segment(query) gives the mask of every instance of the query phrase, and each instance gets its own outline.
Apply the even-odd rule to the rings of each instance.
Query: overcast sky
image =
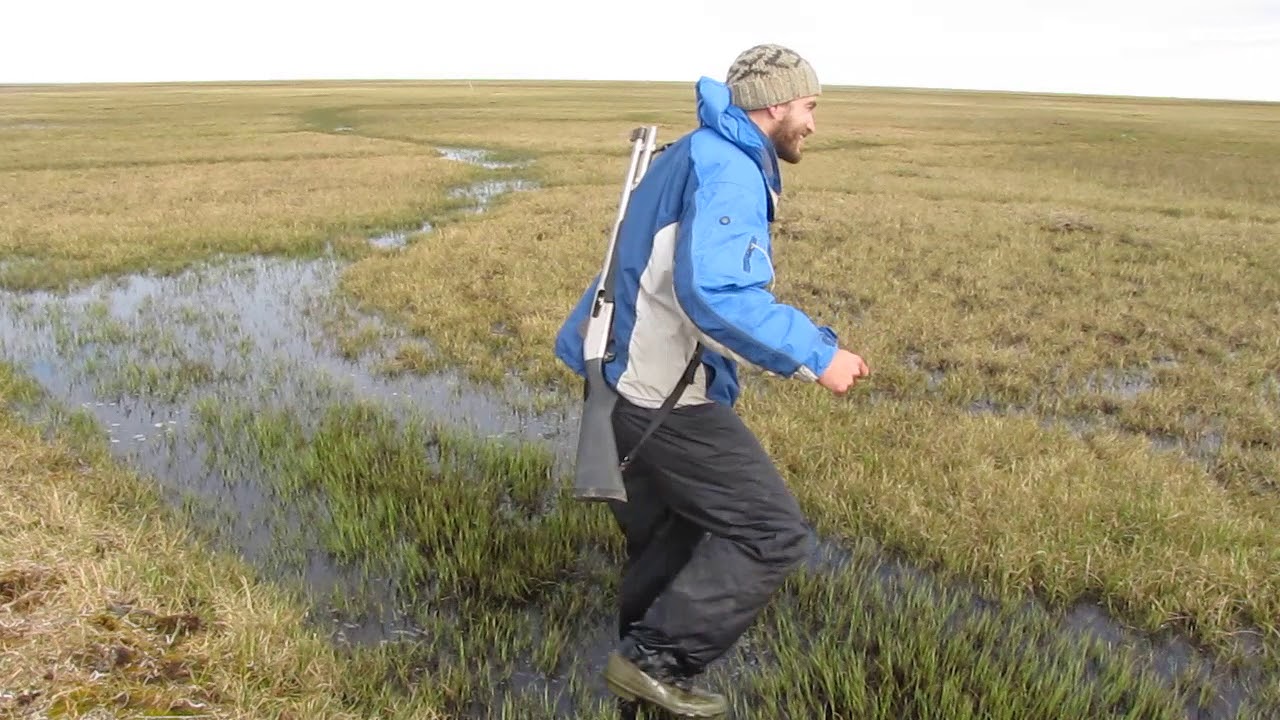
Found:
[[[721,78],[737,52],[760,41],[787,44],[811,60],[823,84],[983,89],[1280,100],[1280,0],[880,0],[876,2],[717,0],[565,0],[346,0],[218,0],[211,2],[15,0],[5,3],[0,30],[0,83],[348,78],[507,78],[696,80],[701,74]]]

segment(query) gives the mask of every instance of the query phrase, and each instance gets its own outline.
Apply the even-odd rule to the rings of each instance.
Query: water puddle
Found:
[[[1059,636],[1081,642],[1099,641],[1108,648],[1133,652],[1140,668],[1172,688],[1180,684],[1213,688],[1210,702],[1194,703],[1188,698],[1186,709],[1190,718],[1236,718],[1256,691],[1266,685],[1259,669],[1248,663],[1238,666],[1217,662],[1183,638],[1173,635],[1158,638],[1130,628],[1107,615],[1097,604],[1079,602],[1065,611],[1052,611],[1037,599],[1026,599],[1012,607],[989,600],[971,584],[953,580],[945,581],[885,551],[875,543],[865,539],[847,546],[821,540],[806,566],[811,571],[831,573],[856,573],[872,586],[894,594],[924,593],[935,606],[946,606],[951,600],[964,610],[949,618],[949,628],[959,633],[964,623],[1005,622],[1014,616],[1032,625],[1053,627]],[[1242,634],[1235,641],[1245,657],[1257,657],[1262,650],[1259,639]]]
[[[413,230],[396,231],[372,237],[368,240],[371,246],[381,249],[400,249],[405,247],[410,237],[419,234],[432,232],[434,226],[429,222],[424,222],[421,226]]]
[[[1148,436],[1152,449],[1158,452],[1178,452],[1196,462],[1202,467],[1209,471],[1217,462],[1218,458],[1222,451],[1225,440],[1224,432],[1217,430],[1206,430],[1190,439],[1178,437],[1162,433],[1152,434]]]
[[[1092,374],[1072,392],[1079,395],[1100,395],[1119,402],[1132,402],[1154,389],[1156,382],[1155,371],[1176,369],[1181,364],[1176,359],[1166,356],[1158,356],[1151,362],[1151,369],[1122,370],[1113,368],[1101,370]],[[1109,431],[1122,432],[1112,418],[1103,413],[1067,417],[1041,414],[1026,406],[1006,403],[987,397],[980,397],[964,403],[963,408],[966,414],[976,417],[993,416],[1032,416],[1044,429],[1061,428],[1078,437],[1085,437],[1093,433]],[[1207,468],[1212,467],[1222,450],[1224,439],[1221,430],[1209,429],[1188,438],[1158,433],[1146,435],[1153,452],[1180,452],[1189,460]],[[947,379],[947,370],[927,366],[920,351],[912,350],[906,354],[904,366],[921,374],[926,392],[932,394],[939,393]],[[1273,398],[1276,406],[1280,408],[1280,378],[1268,378],[1259,388],[1259,395],[1264,406]]]
[[[472,213],[481,213],[487,210],[495,198],[507,193],[534,189],[538,187],[536,183],[520,180],[490,180],[479,182],[450,192],[449,197],[454,198],[468,199],[472,204],[467,210]]]
[[[1258,390],[1258,397],[1262,405],[1276,412],[1280,412],[1280,373],[1266,377],[1260,384]]]
[[[151,438],[163,424],[205,398],[266,396],[308,411],[339,397],[375,399],[391,407],[431,407],[446,421],[471,427],[479,433],[547,437],[558,432],[559,418],[541,419],[512,410],[511,398],[466,383],[457,374],[399,375],[385,371],[397,351],[426,344],[373,316],[358,313],[335,293],[343,262],[333,258],[306,260],[255,257],[200,267],[168,278],[139,275],[101,282],[68,295],[37,292],[20,295],[0,290],[0,346],[8,359],[30,373],[62,401],[93,410],[114,440]],[[341,323],[340,336],[331,335],[334,323]]]
[[[429,343],[355,309],[337,289],[344,261],[331,256],[317,259],[247,258],[201,265],[174,276],[137,275],[105,280],[73,293],[0,291],[0,357],[35,378],[57,406],[81,410],[96,421],[114,458],[155,480],[171,502],[209,509],[218,538],[258,566],[285,566],[314,596],[381,594],[383,612],[339,623],[339,635],[360,643],[387,640],[412,631],[412,624],[396,612],[400,604],[390,588],[341,565],[306,541],[302,517],[279,510],[262,467],[219,456],[216,418],[249,407],[254,412],[284,410],[299,418],[317,418],[334,405],[372,401],[400,418],[422,417],[486,437],[518,438],[551,444],[563,463],[571,456],[570,436],[576,427],[576,408],[534,413],[532,397],[512,382],[501,390],[477,387],[450,370],[426,375],[394,372],[396,356],[405,352],[430,355]],[[370,238],[375,247],[402,247],[413,234],[431,231],[430,222],[419,228]],[[484,204],[509,188],[526,188],[524,184],[485,185]],[[282,538],[291,538],[288,563],[280,562]]]
[[[1176,637],[1154,638],[1132,631],[1118,624],[1095,605],[1079,604],[1063,617],[1061,623],[1063,630],[1077,636],[1096,638],[1110,647],[1136,648],[1142,658],[1147,670],[1171,686],[1180,683],[1197,683],[1213,689],[1212,699],[1196,707],[1188,700],[1188,718],[1237,718],[1256,689],[1265,687],[1265,679],[1253,668],[1229,669],[1206,659],[1202,652],[1186,640]],[[1240,636],[1237,641],[1243,651],[1255,655],[1262,644],[1255,638]]]
[[[439,147],[438,150],[445,158],[479,166],[488,169],[508,169],[528,166],[528,161],[521,161],[517,162],[492,160],[492,153],[482,149],[447,147]]]
[[[173,277],[134,276],[101,282],[73,294],[0,292],[0,355],[35,378],[57,402],[86,411],[104,428],[112,454],[157,480],[172,498],[193,496],[224,509],[233,523],[226,530],[251,560],[265,560],[280,533],[297,529],[274,527],[261,516],[276,505],[266,489],[252,482],[228,482],[211,463],[212,447],[200,420],[224,407],[286,408],[299,417],[319,417],[333,404],[372,400],[404,417],[428,408],[434,418],[484,435],[567,442],[562,432],[571,420],[563,413],[536,414],[512,409],[521,405],[519,390],[502,394],[470,385],[454,372],[424,376],[384,372],[396,352],[423,344],[373,317],[358,315],[335,292],[342,264],[334,259],[307,260],[252,258],[197,268]],[[317,556],[309,558],[304,573],[307,586],[326,591],[335,586],[340,571]],[[343,327],[337,338],[330,329],[335,321]]]
[[[449,198],[467,200],[470,204],[462,210],[469,214],[480,214],[486,212],[494,201],[501,196],[510,193],[537,189],[539,185],[531,181],[516,179],[514,180],[485,180],[450,190],[448,194]],[[395,250],[404,248],[415,235],[432,232],[434,228],[430,222],[424,222],[419,228],[395,231],[372,237],[368,241],[371,246],[386,250]]]
[[[1116,397],[1125,401],[1131,401],[1153,388],[1154,382],[1152,374],[1146,371],[1127,371],[1108,369],[1094,374],[1086,381],[1085,388],[1090,392]]]
[[[1005,415],[1021,412],[989,398],[980,398],[969,403],[964,407],[967,414],[974,416]]]

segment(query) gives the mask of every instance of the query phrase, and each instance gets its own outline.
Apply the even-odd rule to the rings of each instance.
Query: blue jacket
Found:
[[[733,406],[739,394],[738,363],[746,363],[779,376],[814,381],[828,366],[837,349],[837,336],[829,327],[819,326],[798,309],[778,302],[769,290],[773,280],[770,229],[781,185],[775,146],[731,99],[727,85],[703,76],[696,85],[699,128],[683,136],[655,157],[632,196],[618,234],[614,321],[611,338],[614,358],[604,366],[605,381],[627,400],[645,407],[659,407],[681,376],[698,341],[704,346],[702,363],[677,406],[715,401]],[[564,322],[555,339],[556,357],[584,377],[583,336],[593,294],[601,279],[598,274]]]

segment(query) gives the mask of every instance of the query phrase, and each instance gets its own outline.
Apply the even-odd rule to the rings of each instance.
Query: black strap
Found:
[[[692,382],[701,359],[702,346],[699,342],[695,348],[692,356],[684,372],[671,393],[656,414],[652,419],[640,438],[620,463],[620,470],[624,472],[628,469],[640,447],[648,439],[674,407],[682,393]]]

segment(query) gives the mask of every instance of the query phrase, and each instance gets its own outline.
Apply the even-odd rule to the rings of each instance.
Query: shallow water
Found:
[[[173,277],[134,276],[101,282],[72,294],[0,292],[0,357],[29,373],[59,404],[84,409],[103,429],[114,457],[154,478],[174,501],[196,500],[218,508],[226,524],[219,531],[254,563],[266,562],[280,535],[298,531],[252,468],[218,463],[198,418],[201,408],[248,404],[261,408],[286,408],[299,417],[318,417],[332,404],[370,399],[403,416],[422,413],[479,434],[545,440],[567,446],[564,429],[573,425],[567,412],[540,414],[512,409],[521,398],[518,388],[504,395],[469,384],[454,373],[388,375],[377,370],[392,349],[423,342],[346,307],[334,292],[342,264],[333,259],[310,260],[251,258],[200,267]],[[323,324],[338,315],[378,338],[370,350],[354,358],[343,357]],[[336,585],[359,583],[319,553],[310,553],[301,571],[306,586],[323,594]],[[347,628],[349,634],[367,637],[383,636],[384,617],[363,628]],[[405,627],[391,622],[385,629],[390,634]]]
[[[450,192],[450,197],[469,199],[472,204],[468,210],[473,213],[478,213],[486,211],[491,203],[498,197],[510,192],[535,189],[537,185],[531,182],[522,180],[488,180],[475,183],[465,187],[456,189]]]
[[[447,159],[464,162],[488,169],[509,169],[527,166],[528,162],[518,162],[498,161],[490,159],[493,153],[483,149],[450,147],[441,147],[437,150]]]
[[[1221,666],[1185,639],[1174,635],[1156,637],[1130,628],[1112,618],[1096,604],[1080,602],[1064,612],[1051,611],[1040,600],[1029,598],[1017,604],[1016,610],[1021,617],[1051,625],[1064,637],[1081,640],[1096,639],[1111,647],[1136,650],[1142,669],[1171,686],[1192,676],[1215,689],[1214,697],[1205,709],[1187,705],[1188,718],[1200,719],[1235,718],[1255,689],[1263,686],[1264,680],[1255,668],[1232,669]],[[867,540],[846,546],[825,540],[819,542],[807,566],[811,570],[838,572],[851,570],[865,574],[868,582],[885,589],[922,589],[942,604],[942,598],[959,597],[967,611],[952,621],[988,616],[995,617],[1008,608],[990,600],[968,583],[945,581],[878,547],[874,542]],[[1237,640],[1242,651],[1251,656],[1259,652],[1261,643],[1246,635]]]
[[[394,231],[369,238],[370,245],[382,249],[397,249],[405,247],[409,238],[415,234],[428,233],[434,229],[430,222],[425,222],[415,230],[410,230]]]
[[[283,538],[289,538],[289,571],[319,598],[339,587],[348,594],[369,593],[370,580],[343,568],[307,541],[300,520],[271,495],[264,467],[221,457],[201,419],[220,408],[286,409],[299,418],[316,418],[335,404],[362,401],[377,403],[399,417],[422,416],[484,436],[514,437],[551,443],[563,463],[570,457],[570,442],[576,430],[576,407],[543,413],[517,409],[530,406],[530,397],[512,380],[501,391],[477,386],[451,371],[423,375],[383,371],[399,348],[429,348],[429,344],[352,307],[336,287],[345,262],[331,256],[314,259],[248,257],[200,265],[175,276],[136,275],[101,281],[73,293],[0,291],[0,356],[37,380],[56,405],[83,410],[102,428],[112,456],[155,480],[174,504],[193,504],[217,516],[216,533],[222,542],[259,566],[276,564]],[[361,643],[392,639],[410,631],[388,584],[383,583],[382,613],[337,625],[339,638]],[[502,193],[532,187],[529,183],[507,181],[460,188],[475,200],[479,212]],[[379,247],[401,247],[411,234],[432,231],[430,221],[416,229],[369,239]],[[340,336],[355,338],[344,353]],[[459,156],[463,161],[484,156],[478,152]]]

